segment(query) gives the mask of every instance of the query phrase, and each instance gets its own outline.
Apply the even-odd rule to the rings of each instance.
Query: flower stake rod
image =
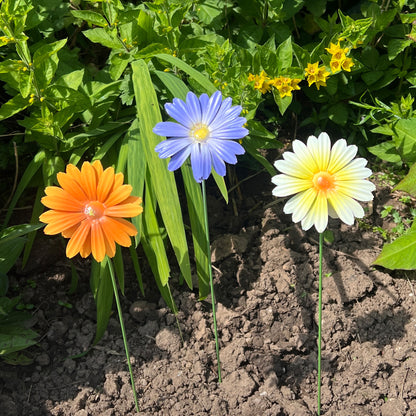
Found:
[[[226,172],[225,162],[235,164],[237,160],[236,155],[244,154],[244,148],[238,143],[234,141],[243,138],[248,134],[248,130],[242,126],[246,123],[245,117],[239,117],[242,110],[241,106],[232,106],[231,98],[222,99],[221,91],[216,91],[210,98],[206,93],[198,97],[192,92],[187,93],[185,102],[175,97],[173,102],[165,105],[166,112],[179,123],[168,121],[158,123],[152,131],[157,134],[168,138],[160,143],[155,148],[161,158],[171,158],[168,165],[170,172],[178,169],[190,156],[193,175],[196,182],[201,183],[203,204],[203,218],[205,229],[207,264],[212,303],[212,311],[218,370],[218,382],[221,383],[222,379],[215,305],[215,297],[212,272],[205,180],[209,177],[213,167],[218,175],[225,176]]]
[[[123,185],[124,177],[122,173],[115,174],[113,167],[103,170],[100,160],[92,163],[84,162],[80,171],[76,166],[69,164],[66,169],[66,173],[61,172],[56,176],[60,187],[50,186],[45,189],[46,196],[42,198],[41,202],[50,209],[40,216],[40,221],[47,224],[44,230],[45,234],[60,234],[69,240],[66,250],[67,257],[71,258],[79,253],[84,259],[91,254],[95,260],[108,266],[117,307],[135,403],[136,411],[139,412],[138,404],[123,318],[114,271],[111,259],[116,253],[116,243],[126,247],[131,246],[131,237],[136,235],[137,231],[134,225],[127,221],[123,217],[134,217],[142,213],[141,198],[130,196],[132,189],[131,185]]]
[[[358,201],[367,202],[373,199],[374,184],[366,179],[373,173],[366,167],[367,161],[362,158],[354,159],[358,149],[355,145],[348,145],[344,139],[337,140],[332,147],[328,134],[322,132],[318,137],[312,136],[308,137],[307,145],[298,140],[293,141],[293,152],[283,152],[283,160],[275,161],[275,167],[282,173],[273,177],[272,181],[276,186],[272,194],[279,197],[285,197],[294,194],[284,206],[284,213],[292,215],[292,219],[295,223],[301,222],[302,229],[307,231],[314,225],[319,235],[319,280],[318,313],[318,361],[317,414],[321,415],[321,349],[322,327],[322,266],[323,234],[328,224],[328,216],[339,219],[348,225],[353,225],[355,217],[360,218],[364,217],[364,210]]]

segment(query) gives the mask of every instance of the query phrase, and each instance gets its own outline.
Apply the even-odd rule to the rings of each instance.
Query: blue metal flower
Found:
[[[212,167],[220,176],[225,176],[226,172],[225,162],[232,164],[238,163],[236,156],[245,153],[243,146],[233,140],[243,138],[248,134],[248,130],[242,126],[246,123],[245,117],[239,117],[242,110],[241,106],[232,106],[232,98],[222,99],[221,91],[217,91],[210,97],[206,94],[202,94],[199,98],[192,92],[187,93],[186,102],[174,97],[172,104],[168,102],[165,107],[167,113],[178,122],[160,122],[154,127],[153,133],[168,137],[154,148],[161,158],[172,157],[167,168],[171,171],[178,169],[190,155],[194,178],[197,182],[201,182],[209,177]]]

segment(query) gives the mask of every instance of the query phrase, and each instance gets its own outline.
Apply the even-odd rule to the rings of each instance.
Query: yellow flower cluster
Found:
[[[316,85],[316,89],[317,87],[318,91],[321,86],[326,86],[326,80],[330,74],[326,69],[325,66],[323,66],[319,67],[319,62],[313,63],[315,64],[308,63],[307,67],[305,70],[305,76],[307,76],[308,86],[310,87],[314,82]]]
[[[254,75],[250,73],[249,74],[248,79],[249,83],[254,81],[254,89],[258,90],[263,94],[271,90],[271,80],[267,75],[264,70],[262,71],[261,71],[260,75]]]
[[[299,83],[302,79],[295,79],[288,77],[280,76],[276,78],[274,78],[271,82],[271,83],[279,92],[281,98],[284,98],[286,96],[291,97],[292,95],[292,91],[296,90],[300,90]]]
[[[330,63],[331,72],[335,73],[341,70],[350,72],[351,68],[354,64],[351,58],[350,58],[345,55],[349,52],[349,48],[341,48],[340,43],[341,39],[339,39],[337,43],[338,44],[330,43],[330,47],[326,49],[332,56]]]
[[[0,36],[0,41],[5,44],[9,44],[7,43],[12,42],[16,39],[14,37],[4,36]]]
[[[263,94],[270,91],[272,87],[276,88],[279,92],[281,98],[287,97],[292,97],[292,91],[301,89],[298,85],[301,79],[294,79],[289,77],[281,76],[272,79],[268,77],[264,70],[258,75],[254,75],[250,73],[248,79],[249,83],[254,81],[254,89],[258,90]]]

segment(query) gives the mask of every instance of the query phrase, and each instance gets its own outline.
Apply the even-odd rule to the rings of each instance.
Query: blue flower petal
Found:
[[[159,158],[165,158],[170,157],[181,151],[186,147],[192,145],[192,139],[186,138],[173,138],[162,141],[155,147],[155,151],[159,153]]]
[[[215,119],[221,106],[222,102],[222,95],[220,91],[216,91],[211,97],[207,103],[205,103],[205,98],[204,100],[204,104],[203,108],[201,102],[202,112],[202,123],[206,125],[210,126],[211,124]]]
[[[209,146],[212,153],[216,153],[220,157],[226,162],[232,164],[237,163],[237,159],[235,155],[240,155],[245,153],[244,148],[238,143],[233,141],[227,140],[223,140],[213,139],[209,141]]]
[[[177,123],[166,121],[168,122],[160,122],[153,128],[153,132],[161,136],[170,137],[189,137],[190,132],[188,128],[183,126],[183,125]]]
[[[179,168],[186,160],[189,156],[191,152],[193,145],[186,147],[181,151],[172,156],[172,157],[168,165],[168,170],[173,171]]]
[[[197,144],[197,146],[192,146],[191,151],[191,163],[194,177],[196,181],[200,183],[203,180],[207,179],[211,172],[211,157],[210,150],[208,146],[204,144]]]
[[[165,110],[170,116],[181,124],[190,129],[193,127],[194,122],[189,115],[186,103],[180,99],[174,98],[172,103],[165,104]]]
[[[222,139],[231,140],[240,139],[244,137],[248,134],[248,130],[247,129],[242,127],[236,128],[229,128],[225,127],[220,129],[216,130],[211,133],[211,137],[217,139]]]
[[[193,123],[193,125],[201,122],[202,118],[201,110],[201,106],[198,98],[194,93],[190,92],[189,91],[186,97],[186,105],[189,117],[190,117]]]
[[[215,151],[211,151],[211,153],[212,163],[215,171],[221,176],[225,176],[226,172],[226,168],[225,164],[223,160]]]

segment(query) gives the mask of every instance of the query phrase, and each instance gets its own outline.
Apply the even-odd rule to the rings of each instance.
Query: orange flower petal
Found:
[[[57,179],[60,186],[76,199],[80,201],[86,201],[88,198],[85,192],[75,178],[69,174],[64,173],[60,171],[57,175]]]
[[[104,258],[106,254],[106,239],[104,238],[104,234],[102,230],[101,225],[98,221],[93,221],[91,224],[91,251],[93,256],[97,262],[101,262]]]
[[[81,223],[79,227],[75,232],[72,237],[69,241],[66,250],[66,254],[68,258],[72,258],[78,253],[82,252],[85,253],[85,247],[88,247],[89,243],[88,241],[90,238],[91,221],[86,220]]]
[[[137,203],[133,203],[121,204],[107,208],[104,213],[104,215],[114,217],[134,217],[142,213],[143,212],[143,208],[136,202]]]
[[[108,167],[103,173],[99,179],[97,187],[97,199],[100,201],[105,201],[113,187],[114,181],[114,170],[112,167]]]
[[[59,211],[49,210],[42,214],[39,218],[40,221],[48,224],[44,229],[45,234],[51,235],[61,233],[67,229],[72,227],[83,220],[86,216],[82,213],[78,213],[64,212]]]
[[[92,162],[91,165],[95,170],[97,175],[97,178],[101,178],[100,177],[103,173],[103,168],[100,160],[96,160]]]
[[[97,199],[97,175],[96,171],[89,162],[84,162],[81,168],[81,176],[80,183],[87,195],[89,200],[93,201]]]
[[[71,238],[77,229],[78,229],[79,225],[78,223],[72,227],[66,229],[61,233],[64,238]]]
[[[108,207],[110,207],[116,205],[125,200],[129,197],[132,191],[132,186],[130,185],[122,185],[117,188],[114,188],[113,192],[111,192],[107,199],[103,203]]]
[[[66,191],[59,187],[54,186],[50,186],[45,189],[46,196],[41,199],[42,204],[51,209],[62,211],[72,211],[79,212],[83,211],[83,204]]]
[[[114,241],[122,246],[127,247],[131,246],[131,241],[130,236],[134,236],[137,235],[137,230],[135,226],[131,223],[122,218],[118,218],[104,217],[101,221],[102,228],[108,239],[114,240]]]

